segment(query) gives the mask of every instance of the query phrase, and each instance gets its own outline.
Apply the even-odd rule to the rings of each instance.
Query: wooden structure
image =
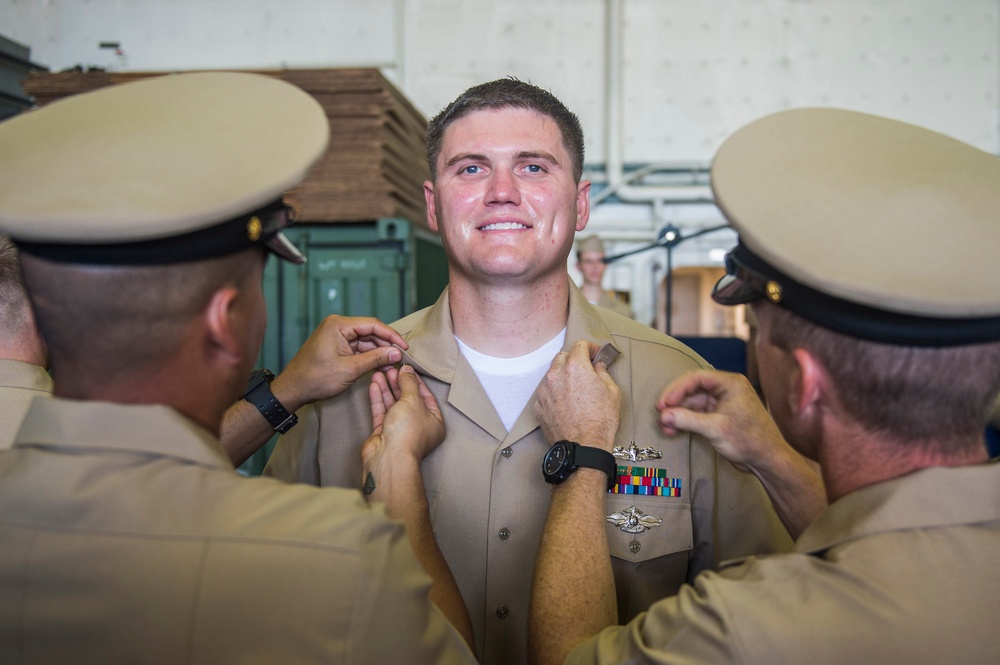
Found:
[[[427,122],[410,102],[376,69],[354,69],[295,69],[254,71],[260,74],[276,77],[296,85],[315,97],[326,111],[331,127],[330,149],[299,187],[287,193],[284,200],[298,210],[298,222],[352,222],[390,218],[404,219],[426,229],[426,216],[422,185],[429,178],[424,141]],[[40,106],[64,97],[120,83],[171,74],[167,72],[142,72],[71,71],[56,73],[34,73],[23,82],[24,91]]]

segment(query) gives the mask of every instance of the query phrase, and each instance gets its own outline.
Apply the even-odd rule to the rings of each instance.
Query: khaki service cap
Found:
[[[598,235],[588,235],[577,242],[576,250],[578,253],[587,252],[596,252],[605,253],[604,244]]]
[[[765,298],[819,325],[858,338],[898,345],[947,346],[1000,340],[1000,158],[936,132],[894,120],[846,110],[811,108],[780,112],[750,123],[726,140],[713,159],[711,181],[716,203],[739,235],[739,245],[726,257],[727,273],[716,287],[713,297],[722,304],[737,304]]]
[[[217,257],[255,246],[264,247],[297,264],[306,259],[280,231],[291,223],[290,212],[281,202],[282,193],[298,184],[328,148],[329,122],[317,100],[297,87],[273,77],[237,72],[203,72],[168,75],[122,84],[66,98],[0,123],[0,231],[13,237],[22,250],[53,260],[97,264],[156,264]]]

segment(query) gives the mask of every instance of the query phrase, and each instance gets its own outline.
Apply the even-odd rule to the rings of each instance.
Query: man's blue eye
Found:
[[[478,173],[480,169],[480,167],[476,165],[468,165],[462,169],[462,172],[471,174]]]
[[[526,167],[529,171],[534,173],[541,172],[542,170],[541,166],[540,166],[536,164],[531,164]]]

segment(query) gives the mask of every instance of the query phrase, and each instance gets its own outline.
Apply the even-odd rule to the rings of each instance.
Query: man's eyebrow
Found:
[[[559,160],[551,153],[544,151],[521,151],[516,154],[515,159],[520,160],[543,160],[555,165],[560,165]],[[454,156],[445,163],[445,168],[449,168],[461,162],[467,161],[478,162],[490,162],[486,155],[478,153],[463,153]]]
[[[517,159],[521,160],[528,159],[538,159],[547,161],[553,164],[559,164],[558,159],[550,153],[543,151],[522,151],[517,154]]]
[[[465,161],[488,161],[485,155],[477,153],[462,153],[464,154],[459,154],[453,157],[445,163],[445,168],[450,167],[458,163]]]

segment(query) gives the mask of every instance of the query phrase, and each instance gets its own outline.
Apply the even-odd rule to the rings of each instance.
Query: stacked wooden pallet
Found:
[[[286,194],[285,200],[297,209],[300,222],[351,222],[398,217],[426,227],[426,216],[422,185],[429,177],[424,142],[426,121],[407,99],[376,69],[298,69],[259,71],[255,73],[275,76],[298,86],[314,96],[325,109],[331,124],[330,150],[300,186]],[[26,92],[40,105],[71,95],[119,83],[167,74],[163,72],[116,73],[99,71],[32,74],[23,84]]]

